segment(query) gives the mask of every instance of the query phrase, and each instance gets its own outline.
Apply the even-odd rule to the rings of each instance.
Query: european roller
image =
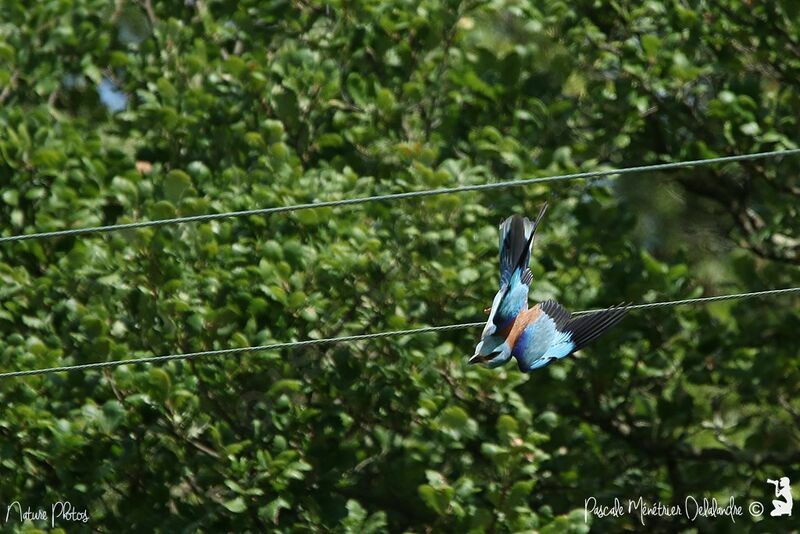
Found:
[[[533,277],[528,267],[535,231],[546,209],[546,203],[534,222],[517,215],[508,218],[500,226],[500,288],[494,299],[482,337],[469,364],[481,363],[491,368],[506,364],[512,357],[516,358],[520,371],[527,372],[543,367],[556,360],[564,358],[584,347],[622,319],[627,311],[627,307],[622,305],[575,317],[554,300],[548,300],[533,307],[528,308],[528,290]]]

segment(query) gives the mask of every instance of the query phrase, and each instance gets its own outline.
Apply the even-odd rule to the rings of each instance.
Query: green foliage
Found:
[[[4,235],[291,204],[629,165],[794,147],[800,113],[800,24],[792,3],[584,2],[543,1],[227,2],[41,1],[5,1],[0,31],[0,226]],[[66,498],[92,516],[85,528],[110,531],[574,531],[636,529],[637,517],[583,520],[584,499],[637,498],[681,503],[686,495],[770,499],[760,481],[796,471],[800,380],[797,301],[788,298],[636,312],[580,356],[531,374],[466,367],[479,331],[464,331],[1,381],[0,386],[0,504],[17,500],[34,508]],[[532,299],[557,298],[571,309],[799,284],[798,159],[788,158],[587,183],[574,182],[75,237],[14,243],[0,246],[0,369],[11,370],[232,347],[478,320],[496,290],[497,224],[512,212],[534,215],[544,198],[552,202],[534,251]],[[647,519],[654,530],[727,530],[726,518],[695,523],[676,517]],[[128,96],[120,112],[102,103],[97,87],[105,82]]]

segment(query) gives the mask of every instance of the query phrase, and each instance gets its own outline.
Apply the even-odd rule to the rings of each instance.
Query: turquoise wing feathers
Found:
[[[622,305],[575,317],[554,300],[549,300],[529,309],[528,304],[528,290],[533,278],[529,267],[531,248],[536,230],[547,208],[545,203],[535,221],[516,215],[508,218],[500,226],[500,287],[493,300],[488,319],[474,354],[468,361],[472,364],[480,363],[490,368],[499,367],[516,357],[520,370],[527,372],[543,367],[554,361],[565,358],[585,346],[620,321],[628,310],[627,306]]]
[[[523,329],[512,349],[512,354],[517,360],[520,370],[527,372],[543,367],[556,360],[564,358],[587,345],[621,320],[627,312],[627,306],[621,305],[573,318],[571,314],[555,301],[549,300],[540,304],[541,312],[536,319]]]
[[[518,215],[507,218],[500,226],[500,287],[493,301],[489,316],[482,337],[493,335],[508,327],[522,310],[527,309],[528,299],[528,289],[532,279],[532,274],[529,268],[531,249],[536,229],[546,210],[548,204],[544,203],[535,221]]]

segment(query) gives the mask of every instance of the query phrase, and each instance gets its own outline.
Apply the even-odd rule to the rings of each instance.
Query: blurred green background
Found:
[[[800,104],[800,3],[793,1],[492,1],[396,0],[356,2],[272,1],[3,0],[0,21],[0,229],[4,235],[272,206],[796,147]],[[798,528],[791,518],[752,519],[745,508],[752,498],[768,505],[774,493],[766,478],[800,480],[800,299],[786,297],[637,312],[577,357],[525,376],[512,365],[495,371],[465,366],[480,329],[276,352],[0,381],[0,510],[16,499],[35,509],[65,498],[91,515],[88,524],[56,523],[68,531],[254,532],[259,531],[409,532],[770,531]],[[800,285],[800,157],[786,157],[585,182],[579,181],[87,236],[0,245],[0,370],[15,370],[482,320],[497,286],[497,223],[512,213],[535,215],[544,199],[552,204],[534,246],[532,299],[556,298],[571,310]],[[584,520],[584,500],[638,499],[682,504],[687,494],[745,505],[744,517],[730,518],[624,517]],[[12,518],[4,529],[50,528],[49,522],[21,525]]]

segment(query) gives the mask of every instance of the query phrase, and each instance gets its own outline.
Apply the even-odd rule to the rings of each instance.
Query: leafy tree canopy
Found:
[[[0,30],[0,225],[3,235],[244,209],[795,147],[800,113],[800,31],[797,2],[418,0],[343,2],[5,0]],[[761,481],[797,471],[800,374],[796,297],[637,312],[576,358],[525,376],[511,366],[494,371],[465,366],[480,332],[460,331],[330,346],[0,381],[0,502],[39,506],[65,499],[89,511],[91,530],[236,531],[573,531],[637,528],[636,516],[583,520],[584,499],[636,498],[682,503],[686,495],[770,501]],[[533,299],[556,298],[572,309],[798,285],[800,158],[781,158],[588,182],[573,182],[85,236],[0,245],[0,369],[14,370],[480,320],[497,286],[497,224],[512,212],[533,215],[546,198],[551,204],[533,252]],[[728,520],[672,518],[647,518],[652,529],[732,529]]]

